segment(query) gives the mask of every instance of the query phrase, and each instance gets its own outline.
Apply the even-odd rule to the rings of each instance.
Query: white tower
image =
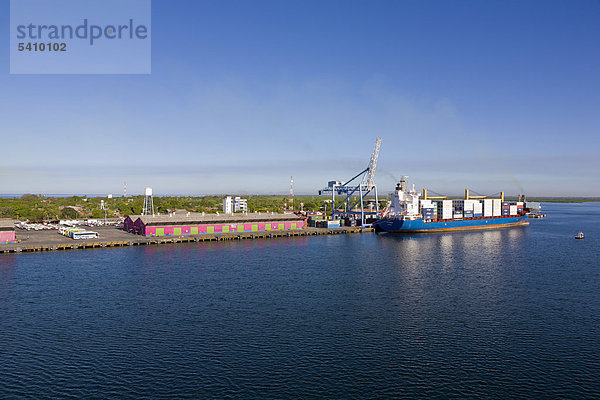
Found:
[[[154,215],[153,199],[152,194],[152,188],[147,187],[145,190],[145,195],[144,204],[142,212],[142,215]]]

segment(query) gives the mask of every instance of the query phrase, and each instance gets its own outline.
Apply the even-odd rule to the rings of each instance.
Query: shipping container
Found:
[[[420,206],[424,208],[429,208],[433,207],[433,202],[430,200],[420,200]]]
[[[517,215],[518,211],[517,206],[515,205],[511,205],[510,208],[510,215]]]

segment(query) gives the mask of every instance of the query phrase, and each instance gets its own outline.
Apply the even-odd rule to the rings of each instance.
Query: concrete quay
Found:
[[[17,243],[0,245],[0,254],[5,253],[43,252],[54,251],[81,250],[85,249],[156,245],[180,243],[195,243],[211,241],[240,240],[248,240],[272,238],[300,237],[305,236],[346,234],[373,232],[372,228],[351,227],[333,228],[308,228],[300,230],[290,230],[238,233],[226,233],[176,236],[146,237],[136,235],[111,227],[95,227],[90,229],[98,232],[101,237],[97,239],[81,240],[74,240],[61,235],[56,230],[34,231],[17,231]]]

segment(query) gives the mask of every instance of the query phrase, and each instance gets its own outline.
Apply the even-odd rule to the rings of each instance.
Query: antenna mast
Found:
[[[293,204],[294,197],[293,190],[293,176],[291,176],[290,183],[290,188],[289,205],[289,210],[293,210],[294,209]]]

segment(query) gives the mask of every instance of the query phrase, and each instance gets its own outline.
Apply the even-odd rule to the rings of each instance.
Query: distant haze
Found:
[[[376,137],[383,138],[376,180],[382,193],[390,192],[401,175],[409,175],[409,183],[441,193],[462,194],[466,187],[483,194],[524,192],[531,196],[600,196],[600,78],[600,1],[573,2],[357,1],[252,1],[245,2],[153,1],[152,74],[147,76],[109,75],[8,76],[8,67],[0,77],[1,136],[0,193],[109,193],[120,196],[126,179],[128,194],[141,194],[147,185],[157,194],[262,193],[288,193],[290,175],[294,176],[295,193],[316,193],[330,180],[346,180],[367,166]],[[8,27],[8,1],[1,3],[0,26]],[[8,41],[1,41],[0,60],[8,66]]]

